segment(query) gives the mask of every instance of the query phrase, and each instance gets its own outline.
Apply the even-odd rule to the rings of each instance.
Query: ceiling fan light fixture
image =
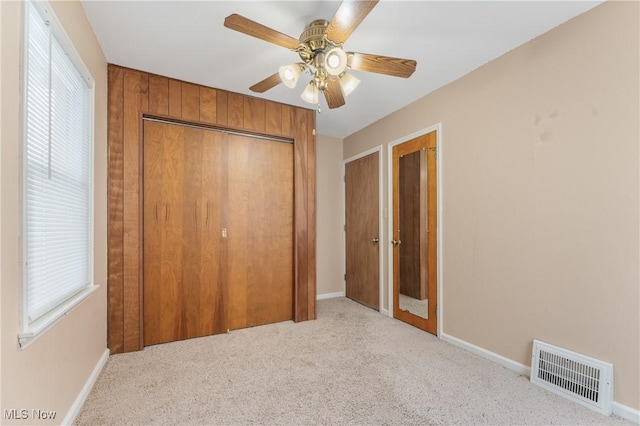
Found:
[[[319,90],[315,85],[312,80],[307,86],[301,95],[301,98],[306,102],[313,104],[318,104],[319,102]]]
[[[360,81],[359,79],[347,73],[343,73],[345,74],[340,78],[339,83],[342,90],[344,96],[347,96],[359,85]]]
[[[324,58],[324,67],[329,75],[337,76],[344,72],[347,67],[347,55],[343,49],[339,47],[333,47],[326,51]]]
[[[301,74],[302,69],[300,65],[296,63],[279,67],[279,75],[281,80],[286,87],[290,88],[294,88]]]
[[[230,29],[288,49],[297,53],[302,62],[284,66],[275,73],[250,87],[250,91],[262,93],[282,83],[289,88],[294,88],[302,72],[313,78],[300,96],[304,101],[318,105],[319,93],[322,93],[330,109],[338,108],[345,105],[345,97],[353,91],[360,82],[357,78],[345,74],[350,69],[405,78],[409,78],[415,71],[417,64],[415,60],[344,51],[343,45],[351,35],[377,4],[379,0],[342,0],[331,21],[321,19],[312,21],[304,30],[298,39],[294,38],[237,14],[231,14],[225,18],[224,26]]]

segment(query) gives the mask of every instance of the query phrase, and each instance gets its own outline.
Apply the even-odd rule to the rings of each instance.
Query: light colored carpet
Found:
[[[631,424],[617,417],[608,418],[562,398],[529,383],[528,379],[413,327],[382,315],[345,298],[319,301],[317,320],[296,324],[288,322],[235,331],[226,334],[149,347],[140,352],[111,356],[76,421],[79,425],[118,424],[392,424],[490,424],[494,425],[533,424]]]

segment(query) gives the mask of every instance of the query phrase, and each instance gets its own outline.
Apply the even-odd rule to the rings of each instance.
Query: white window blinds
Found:
[[[79,72],[49,24],[30,1],[26,6],[28,10],[26,66],[26,95],[24,176],[25,278],[26,318],[29,325],[92,283],[92,83]]]

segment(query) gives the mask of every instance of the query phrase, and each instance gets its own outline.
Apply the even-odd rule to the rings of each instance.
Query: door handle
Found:
[[[401,243],[401,241],[399,240],[391,240],[391,243],[394,245],[400,245]]]
[[[370,240],[374,243],[378,243],[379,242],[379,238],[375,237]]]

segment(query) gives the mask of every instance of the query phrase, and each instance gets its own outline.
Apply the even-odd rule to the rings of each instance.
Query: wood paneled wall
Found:
[[[294,143],[294,298],[293,317],[296,322],[315,319],[316,281],[316,252],[315,115],[314,111],[184,82],[109,64],[108,135],[109,152],[108,273],[108,345],[112,354],[143,349],[142,296],[142,118],[146,115],[184,121],[257,134],[291,138]]]

